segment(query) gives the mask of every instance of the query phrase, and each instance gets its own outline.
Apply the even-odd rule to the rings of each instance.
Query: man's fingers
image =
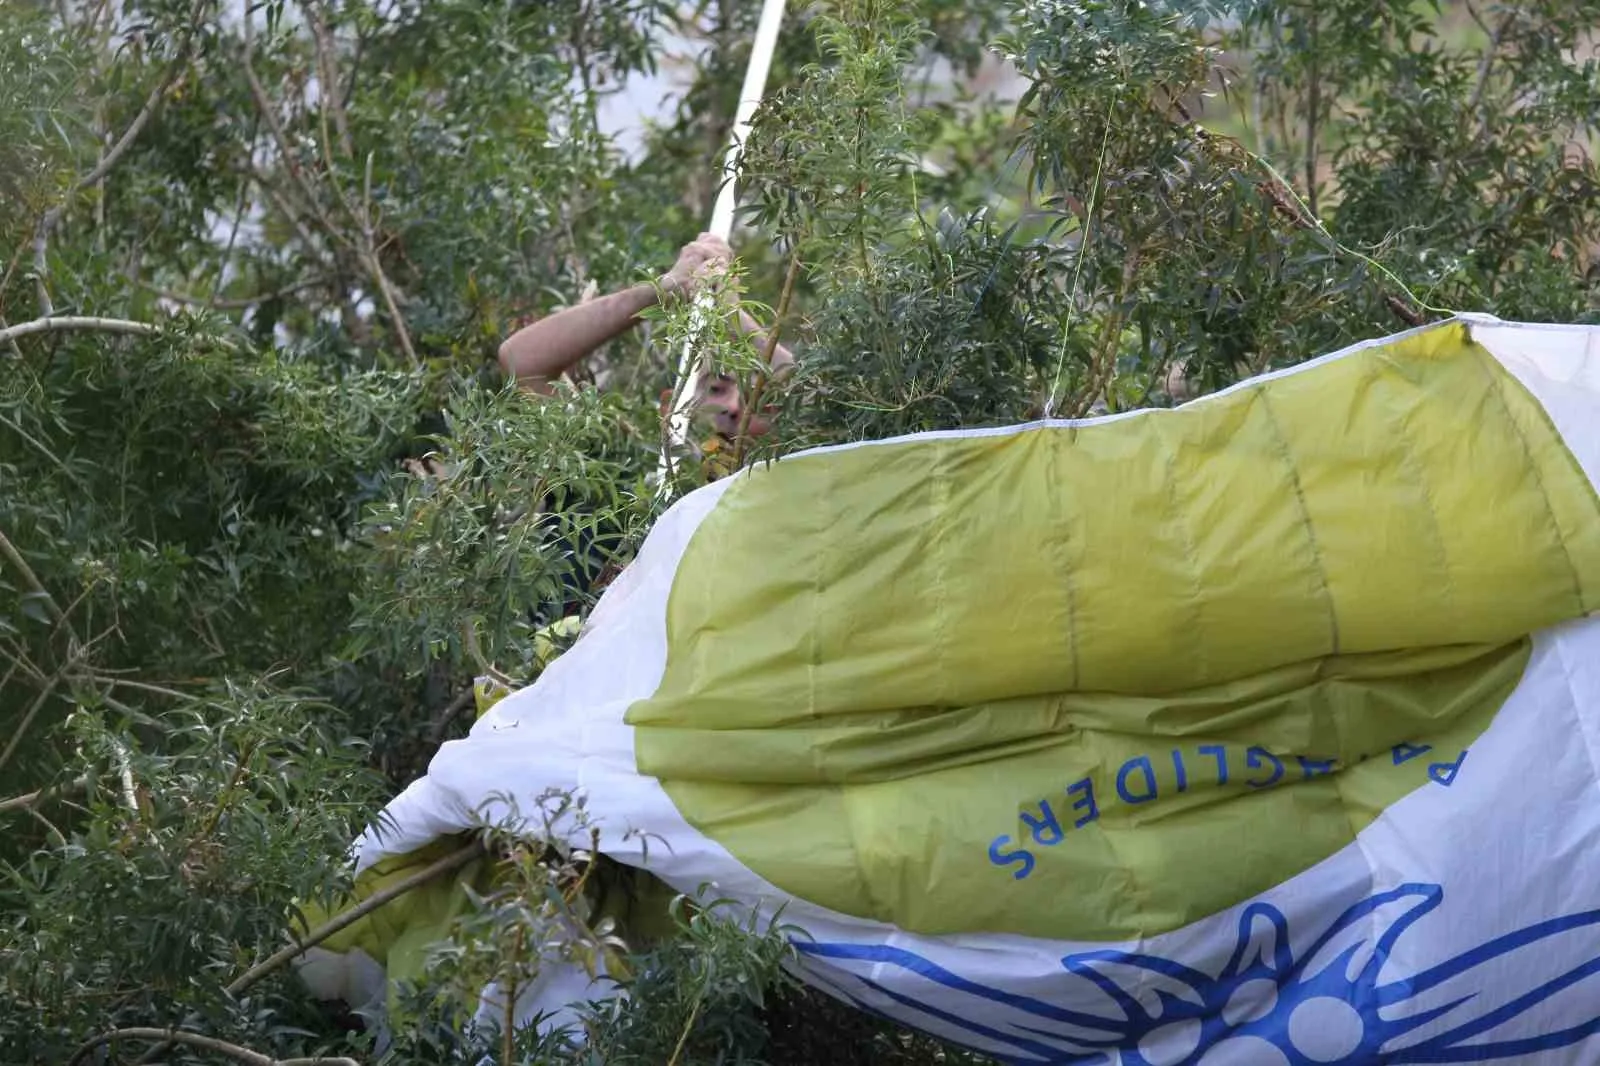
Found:
[[[723,257],[732,259],[733,251],[729,243],[722,236],[707,232],[699,235],[695,243],[706,247]]]

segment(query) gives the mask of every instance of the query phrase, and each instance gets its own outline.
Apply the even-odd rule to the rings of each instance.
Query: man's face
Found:
[[[743,415],[744,403],[737,379],[727,374],[712,374],[701,380],[699,407],[720,435],[730,439],[737,435]],[[750,418],[747,432],[750,437],[761,437],[771,430],[770,420],[755,414]]]

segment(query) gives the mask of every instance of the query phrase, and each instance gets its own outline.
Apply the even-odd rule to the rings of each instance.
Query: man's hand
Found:
[[[711,233],[702,233],[691,243],[683,247],[674,266],[661,280],[661,285],[666,294],[692,298],[702,285],[722,272],[733,258],[732,250],[725,240]]]

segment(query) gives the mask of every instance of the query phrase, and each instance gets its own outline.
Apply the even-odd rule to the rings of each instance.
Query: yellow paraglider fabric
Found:
[[[675,576],[667,614],[667,670],[654,696],[630,708],[638,770],[659,779],[684,818],[773,885],[810,902],[919,933],[1014,933],[1059,939],[1118,940],[1169,931],[1249,898],[1334,854],[1387,807],[1437,774],[1485,728],[1519,679],[1529,656],[1526,635],[1600,607],[1600,501],[1541,407],[1457,322],[1174,410],[1084,425],[817,452],[741,476],[694,534]]]

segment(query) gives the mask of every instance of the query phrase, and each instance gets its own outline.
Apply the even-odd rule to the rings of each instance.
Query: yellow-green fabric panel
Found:
[[[694,777],[663,782],[682,812],[765,878],[798,897],[928,934],[987,931],[1081,940],[1121,940],[1170,931],[1258,894],[1343,848],[1389,805],[1430,780],[1430,770],[1458,759],[1492,718],[1523,673],[1530,645],[1522,641],[1496,648],[1466,647],[1421,652],[1408,673],[1404,654],[1332,659],[1194,693],[1179,701],[1085,695],[1031,698],[962,712],[961,719],[993,722],[999,744],[908,759],[902,772],[871,771],[839,781],[833,751],[762,750],[762,773],[740,773],[725,762],[728,750],[747,750],[743,737],[676,736],[715,761]],[[1003,858],[1027,852],[1032,863],[995,861],[991,848]],[[1430,747],[1407,757],[1413,740]],[[887,712],[877,724],[894,730]]]
[[[1436,742],[1481,730],[1520,674],[1527,634],[1600,607],[1600,510],[1592,487],[1534,399],[1456,322],[1175,411],[1076,427],[876,445],[807,456],[759,470],[730,486],[683,554],[669,602],[667,670],[655,695],[629,709],[640,771],[658,777],[686,818],[775,885],[827,906],[925,932],[998,930],[1089,939],[1158,932],[1247,897],[1331,854],[1384,806],[1427,779],[1428,758],[1382,767],[1385,746]],[[1340,772],[1265,790],[1219,786],[1103,814],[1067,844],[1042,846],[1027,877],[972,852],[973,843],[1028,831],[1017,806],[1146,756],[1158,770],[1172,738],[1342,763]],[[1172,902],[1151,901],[1166,870],[1184,870]],[[1286,827],[1276,840],[1232,838],[1264,821]],[[1225,845],[1235,852],[1224,875],[1206,864]]]
[[[481,859],[470,862],[450,877],[436,878],[412,889],[366,914],[319,944],[326,950],[342,953],[358,948],[385,967],[392,991],[400,983],[417,981],[422,975],[428,947],[447,938],[453,923],[471,908],[471,892],[484,893],[490,886],[493,871],[489,863]],[[364,870],[355,880],[350,896],[329,910],[310,903],[301,908],[300,934],[314,929],[467,844],[467,836],[443,837],[411,852],[387,858]]]

